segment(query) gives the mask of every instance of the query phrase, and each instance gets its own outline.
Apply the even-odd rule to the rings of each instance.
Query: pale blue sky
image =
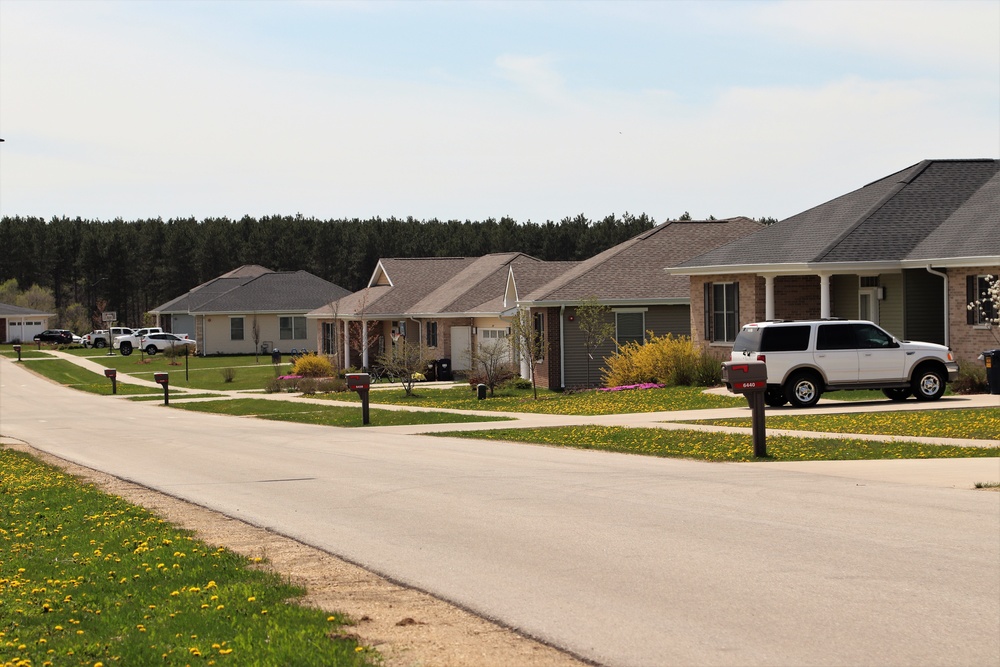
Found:
[[[411,216],[423,219],[481,219],[508,215],[520,221],[644,212],[661,221],[688,211],[696,217],[740,215],[786,217],[927,158],[1000,157],[1000,2],[887,1],[703,2],[117,2],[0,0],[0,158],[0,214],[110,218],[301,214],[323,218]]]

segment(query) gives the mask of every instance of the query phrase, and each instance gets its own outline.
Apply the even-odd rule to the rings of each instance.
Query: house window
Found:
[[[296,317],[279,317],[279,338],[282,340],[306,340],[306,319],[303,315]]]
[[[244,340],[244,317],[230,317],[230,330],[231,340],[236,341],[240,341]]]
[[[967,276],[967,302],[972,305],[968,312],[968,324],[983,325],[995,322],[1000,312],[1000,304],[995,303],[991,297],[989,292],[992,282],[986,275]],[[994,276],[992,280],[998,280]]]
[[[645,312],[625,311],[616,311],[616,340],[619,346],[632,342],[644,343],[645,324],[644,320]]]
[[[426,343],[428,347],[435,348],[437,347],[437,326],[439,324],[435,321],[430,321],[426,323]]]
[[[738,331],[739,314],[738,309],[738,282],[721,282],[719,283],[705,283],[704,288],[704,304],[705,326],[704,335],[707,340],[720,343],[730,343],[734,341]]]
[[[543,352],[545,348],[544,313],[539,312],[534,315],[533,323],[535,333],[536,359],[540,361],[544,358]]]

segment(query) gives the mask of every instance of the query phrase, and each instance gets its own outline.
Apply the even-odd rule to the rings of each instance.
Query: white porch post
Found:
[[[368,332],[367,319],[362,320],[362,366],[365,370],[369,368]]]
[[[774,279],[774,275],[765,275],[765,320],[771,320],[775,319]]]
[[[826,273],[820,273],[820,318],[829,318],[831,310],[830,305],[830,275]]]
[[[346,319],[338,323],[341,328],[343,339],[343,355],[342,368],[346,370],[350,365],[350,358],[349,351],[350,353],[349,340],[349,323]]]

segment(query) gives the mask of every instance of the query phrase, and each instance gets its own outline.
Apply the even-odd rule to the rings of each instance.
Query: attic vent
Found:
[[[879,287],[879,276],[860,276],[860,287],[864,288]]]

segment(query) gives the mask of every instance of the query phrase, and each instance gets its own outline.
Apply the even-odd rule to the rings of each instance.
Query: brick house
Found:
[[[960,362],[972,362],[983,350],[998,347],[1000,343],[980,315],[965,308],[986,285],[987,277],[1000,275],[1000,159],[972,159],[964,160],[927,160],[687,261],[667,266],[666,273],[690,276],[691,336],[706,349],[729,349],[741,325],[758,320],[833,317],[872,320],[901,339],[920,340],[950,345]]]

